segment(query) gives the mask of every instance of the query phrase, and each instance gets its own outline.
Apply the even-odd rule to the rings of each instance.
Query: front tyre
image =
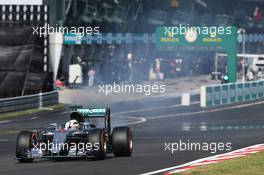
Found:
[[[133,148],[133,141],[131,129],[128,127],[116,127],[115,129],[114,127],[112,134],[112,138],[113,152],[116,157],[127,157],[131,156]]]
[[[29,152],[30,153],[32,146],[32,140],[34,136],[34,133],[30,131],[22,131],[18,134],[16,142],[16,158],[17,158],[19,162],[24,163],[28,163],[33,161],[35,159],[27,157]]]

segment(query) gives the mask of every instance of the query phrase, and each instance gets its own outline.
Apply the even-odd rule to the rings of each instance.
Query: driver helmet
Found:
[[[74,119],[69,121],[65,124],[65,129],[66,129],[69,130],[67,129],[78,130],[80,127],[80,125],[78,121]]]

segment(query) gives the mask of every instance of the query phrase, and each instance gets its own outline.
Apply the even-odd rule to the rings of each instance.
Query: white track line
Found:
[[[145,118],[141,117],[135,117],[123,116],[121,117],[112,117],[115,118],[120,118],[124,119],[125,118],[137,120],[137,121],[128,122],[127,121],[128,125],[133,125],[145,122],[147,121]]]
[[[236,109],[252,106],[262,104],[264,104],[264,101],[260,101],[262,102],[258,102],[247,104],[239,105],[235,106],[225,107],[215,109],[207,110],[203,110],[194,112],[190,112],[174,114],[165,115],[161,116],[151,117],[146,117],[148,120],[153,119],[159,119],[175,117],[180,116],[184,116],[200,114],[207,113],[219,112],[220,111]]]
[[[226,153],[216,155],[207,157],[205,158],[195,160],[181,165],[171,167],[158,170],[146,173],[140,174],[141,175],[150,175],[166,172],[173,170],[175,170],[171,173],[176,173],[184,170],[176,170],[174,169],[177,169],[189,166],[196,164],[198,164],[203,161],[206,160],[210,159],[211,160],[215,159],[216,157],[223,156],[237,152],[238,152],[245,149],[255,147],[262,145],[264,144],[259,144],[255,145],[243,148],[233,151]]]
[[[7,123],[13,121],[11,120],[2,120],[4,121],[0,121],[0,125],[1,124]]]
[[[203,110],[194,112],[190,112],[174,114],[165,115],[153,117],[143,117],[145,118],[124,116],[123,117],[129,118],[133,118],[138,119],[142,120],[131,124],[136,124],[145,122],[148,120],[159,119],[175,117],[184,116],[194,115],[206,113],[210,113],[222,111],[227,110],[237,109],[252,106],[262,104],[264,104],[264,101],[259,101],[261,102],[258,102],[246,104],[239,105],[227,107],[218,108],[209,110]],[[152,108],[154,107],[149,108],[145,108],[137,110],[133,110],[116,113],[111,114],[113,115],[125,114],[127,113],[145,111],[155,109],[164,109],[174,107],[178,107],[183,105],[178,104],[180,105],[163,106],[161,107]],[[199,103],[200,102],[192,102],[191,105]]]
[[[113,115],[117,115],[130,113],[137,112],[142,112],[159,109],[164,109],[176,107],[181,107],[182,105],[180,104],[175,105],[164,106],[158,107],[152,107],[144,108],[133,110],[125,111],[121,112],[113,113]],[[195,102],[189,104],[192,105],[200,103],[199,101],[197,101]]]

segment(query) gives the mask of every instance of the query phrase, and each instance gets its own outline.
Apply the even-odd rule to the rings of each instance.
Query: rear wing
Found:
[[[106,108],[97,108],[93,109],[83,108],[77,108],[76,111],[80,112],[83,116],[84,117],[92,117],[90,118],[97,117],[105,117],[109,115],[110,113],[110,109]]]
[[[84,108],[81,106],[71,106],[72,112],[79,112],[84,117],[91,117],[89,118],[98,117],[103,117],[110,116],[110,109],[108,108]]]
[[[71,118],[73,117],[77,119],[77,120],[82,122],[86,119],[84,118],[104,118],[104,122],[105,128],[104,127],[106,134],[110,134],[111,130],[110,119],[110,108],[93,108],[95,109],[84,108],[81,106],[73,106],[71,107],[72,111],[71,114]]]

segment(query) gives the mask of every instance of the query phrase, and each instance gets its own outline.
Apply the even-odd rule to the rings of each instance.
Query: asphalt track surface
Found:
[[[162,99],[157,103],[152,102],[142,104],[138,101],[132,102],[126,106],[125,104],[113,107],[112,111],[113,115],[113,126],[131,124],[134,136],[134,149],[132,157],[116,158],[112,155],[108,155],[106,159],[102,161],[94,161],[89,159],[60,161],[45,160],[43,159],[34,161],[34,163],[20,164],[14,159],[16,134],[0,134],[0,175],[20,175],[26,174],[43,175],[52,174],[56,175],[75,174],[138,174],[145,173],[182,164],[197,159],[214,155],[208,151],[176,151],[172,154],[169,150],[165,151],[165,142],[179,143],[180,140],[187,142],[198,143],[204,142],[209,143],[221,142],[226,143],[231,142],[232,150],[264,142],[264,103],[254,105],[230,108],[214,109],[201,109],[198,104],[194,104],[188,107],[184,107],[179,105],[175,105],[175,101],[166,99]],[[0,121],[0,129],[10,131],[36,128],[46,126],[50,123],[55,122],[63,123],[68,120],[67,112],[64,109],[59,111],[49,111],[39,114],[35,114],[8,121]],[[217,151],[216,154],[224,153],[226,151]]]

